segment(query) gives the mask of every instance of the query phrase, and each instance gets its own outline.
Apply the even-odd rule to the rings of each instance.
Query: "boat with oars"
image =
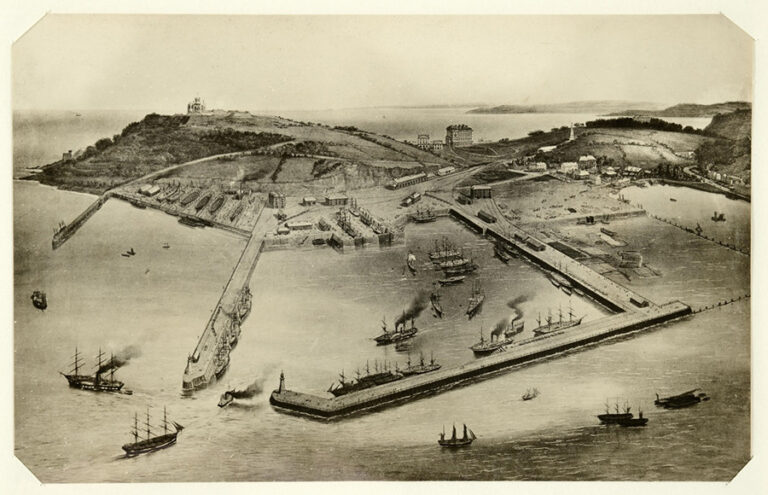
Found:
[[[150,421],[149,408],[147,408],[146,419],[144,424],[147,437],[139,441],[138,417],[135,413],[134,426],[132,432],[135,441],[123,445],[122,448],[125,452],[127,457],[131,457],[142,454],[152,452],[172,446],[176,443],[178,434],[182,431],[184,427],[178,423],[171,421],[175,431],[169,431],[166,408],[164,406],[163,423],[163,435],[152,435]]]
[[[441,447],[455,448],[467,446],[471,445],[476,438],[475,434],[464,423],[463,428],[463,438],[457,438],[456,429],[454,424],[451,438],[447,439],[445,437],[445,430],[444,425],[438,442]]]

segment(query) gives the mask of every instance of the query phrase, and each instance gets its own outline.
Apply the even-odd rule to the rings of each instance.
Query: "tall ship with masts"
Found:
[[[133,393],[127,390],[123,390],[124,383],[114,378],[114,372],[119,366],[112,355],[108,361],[103,360],[105,355],[100,348],[97,358],[98,362],[95,373],[92,375],[81,374],[81,370],[83,366],[83,361],[80,356],[78,349],[76,347],[72,365],[73,367],[69,374],[61,373],[67,380],[70,387],[89,391],[100,392]]]
[[[435,263],[439,263],[461,257],[462,255],[461,251],[459,250],[444,237],[440,245],[436,240],[434,250],[429,253],[430,260]]]
[[[415,222],[420,223],[426,223],[435,221],[437,217],[435,213],[429,208],[421,209],[419,208],[415,213],[411,215],[411,219]]]
[[[451,438],[447,439],[445,437],[445,432],[444,428],[440,435],[438,442],[441,447],[449,447],[453,448],[466,446],[470,445],[477,438],[471,429],[467,428],[466,424],[463,425],[463,438],[457,438],[456,429],[454,424]]]
[[[376,361],[374,373],[370,372],[369,364],[366,361],[366,374],[362,375],[358,369],[356,372],[356,378],[348,380],[343,371],[340,373],[338,382],[331,385],[327,391],[337,397],[383,384],[402,379],[405,375],[396,369],[392,370],[385,361],[380,370]]]
[[[470,319],[477,314],[477,313],[481,308],[485,298],[485,294],[480,285],[476,280],[473,284],[473,288],[468,302],[466,314],[468,315]]]
[[[138,419],[138,415],[135,412],[133,431],[132,429],[133,442],[125,444],[121,447],[129,458],[140,454],[152,452],[172,446],[176,443],[178,434],[182,431],[184,427],[178,423],[171,421],[174,431],[169,431],[169,423],[167,419],[167,414],[165,406],[163,413],[163,435],[153,435],[151,430],[149,410],[147,407],[146,420],[143,424],[146,432],[146,438],[139,440],[140,436]]]
[[[550,311],[545,320],[546,324],[542,324],[540,313],[537,319],[538,327],[533,330],[535,336],[543,335],[580,325],[584,317],[574,318],[574,314],[572,308],[569,304],[569,318],[566,320],[563,319],[562,309],[559,309],[559,320],[554,322]]]
[[[524,331],[524,321],[520,320],[514,320],[505,325],[497,325],[491,333],[488,341],[484,338],[481,327],[480,336],[480,341],[470,347],[474,354],[479,357],[488,355],[500,350],[504,347],[513,343],[515,336]]]

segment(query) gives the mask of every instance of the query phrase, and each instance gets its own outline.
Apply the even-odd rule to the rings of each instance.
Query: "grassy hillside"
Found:
[[[191,170],[174,171],[179,177],[207,180],[232,180],[284,182],[303,182],[326,178],[332,174],[350,170],[359,165],[365,168],[382,169],[384,173],[372,172],[365,175],[383,181],[417,170],[433,170],[450,163],[446,159],[390,138],[359,130],[336,129],[320,124],[295,121],[278,117],[254,116],[247,112],[218,112],[204,115],[148,115],[141,121],[130,124],[121,133],[110,138],[103,138],[79,153],[72,160],[61,160],[45,166],[42,172],[28,178],[63,188],[98,193],[169,166],[211,156],[235,152],[249,152],[246,159],[214,160],[190,166]]]
[[[703,171],[712,170],[740,177],[748,182],[751,176],[751,110],[740,110],[732,113],[715,116],[704,132],[715,138],[701,145],[696,151],[696,157],[699,167]]]

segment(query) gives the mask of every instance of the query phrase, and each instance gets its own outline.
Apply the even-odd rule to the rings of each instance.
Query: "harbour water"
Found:
[[[418,319],[412,359],[422,352],[447,366],[473,360],[469,346],[512,310],[506,304],[517,297],[529,335],[537,313],[573,304],[574,312],[591,320],[607,312],[590,301],[562,293],[535,267],[513,258],[507,266],[494,258],[492,246],[449,219],[408,227],[406,246],[353,250],[340,254],[326,247],[264,253],[252,277],[253,307],[224,380],[190,398],[181,398],[181,373],[245,241],[214,229],[192,229],[157,211],[140,210],[120,201],[110,201],[68,242],[55,252],[50,249],[51,227],[78,214],[94,197],[18,181],[14,182],[15,454],[44,482],[431,479],[601,479],[728,480],[736,474],[750,456],[749,299],[636,335],[559,357],[428,398],[339,422],[325,423],[278,413],[267,404],[282,369],[290,388],[322,395],[343,368],[347,376],[383,360],[404,364],[405,355],[374,344],[382,315],[390,324],[421,290],[430,290],[437,277],[425,254],[445,234],[476,260],[486,299],[481,313],[470,322],[464,314],[471,284],[441,288],[445,319],[435,318],[427,308]],[[676,298],[697,307],[749,292],[749,258],[644,217],[612,223],[610,227],[631,243],[663,277],[631,281],[635,289],[658,303]],[[99,348],[114,352],[128,345],[138,346],[142,353],[117,373],[135,395],[101,395],[69,389],[58,371],[66,371],[76,345],[91,364]],[[173,449],[125,460],[119,446],[128,441],[134,413],[149,408],[157,415],[165,405],[172,419],[186,426]],[[646,429],[623,429],[599,426],[595,416],[616,396],[651,419]],[[701,386],[713,399],[686,410],[668,411],[653,408],[654,392],[673,393]],[[448,430],[454,422],[469,424],[479,437],[469,450],[441,451],[435,440],[444,423]],[[244,387],[256,380],[264,390],[253,399],[218,409],[218,396],[229,387]],[[732,229],[735,238],[749,221],[749,209],[731,203],[712,208],[728,212],[728,221],[717,228]],[[44,313],[33,308],[29,296],[36,288],[48,292],[49,307]],[[685,211],[701,203],[675,191],[674,211]],[[418,257],[416,277],[404,270],[408,250]],[[536,400],[523,402],[519,397],[531,386],[542,392]],[[131,247],[138,253],[129,259],[119,255]],[[721,202],[722,196],[700,193]],[[656,214],[671,217],[672,209]]]

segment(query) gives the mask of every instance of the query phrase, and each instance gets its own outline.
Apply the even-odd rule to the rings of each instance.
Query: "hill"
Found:
[[[713,117],[718,114],[733,112],[739,110],[750,110],[752,105],[748,102],[742,102],[734,101],[707,105],[695,104],[678,104],[661,110],[649,109],[642,110],[627,108],[625,110],[608,114],[614,116],[637,115],[663,117],[683,117],[702,118]]]
[[[712,121],[704,130],[705,134],[715,138],[701,145],[696,151],[696,157],[699,169],[705,173],[711,170],[739,177],[749,184],[751,173],[751,110],[739,110],[734,112],[715,116]]]
[[[624,109],[632,108],[636,109],[661,108],[660,106],[654,103],[644,102],[638,102],[599,100],[601,101],[584,101],[553,104],[513,105],[504,105],[489,107],[481,107],[470,110],[466,113],[475,114],[504,114],[527,113],[582,113],[601,114],[611,112],[615,112]]]
[[[228,156],[191,165],[189,171],[173,173],[201,179],[225,181],[244,180],[278,183],[305,183],[353,170],[369,183],[379,184],[416,170],[435,170],[450,163],[448,159],[387,137],[354,128],[332,128],[326,125],[234,111],[216,111],[206,114],[169,116],[150,114],[140,121],[128,125],[120,134],[102,139],[71,157],[46,165],[41,172],[27,178],[66,189],[100,193],[124,183],[175,165],[214,156],[234,153],[239,156]],[[348,182],[355,174],[347,173],[344,180]]]

